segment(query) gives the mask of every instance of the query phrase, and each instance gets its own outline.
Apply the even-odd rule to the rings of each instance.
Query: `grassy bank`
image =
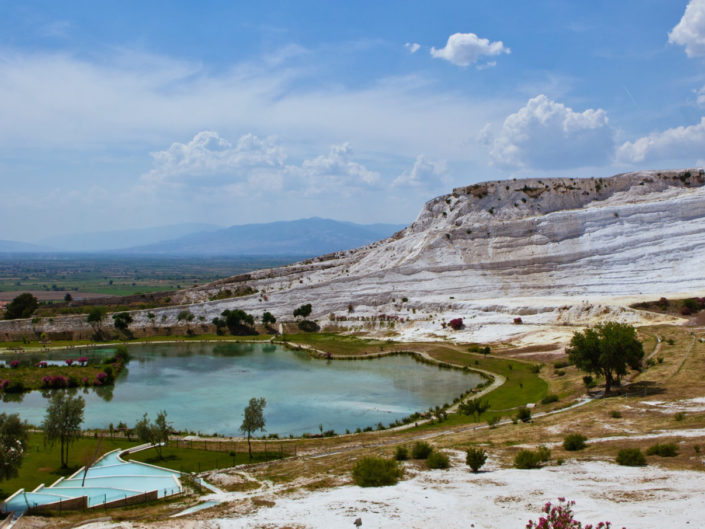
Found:
[[[161,459],[155,449],[150,449],[138,452],[129,456],[131,460],[143,462],[183,472],[200,472],[215,469],[226,468],[237,465],[268,461],[281,458],[283,454],[278,451],[254,452],[251,460],[247,452],[222,452],[192,448],[179,448],[172,446],[167,446],[162,449]]]

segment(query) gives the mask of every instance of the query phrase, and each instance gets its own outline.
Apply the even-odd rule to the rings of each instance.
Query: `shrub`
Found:
[[[617,463],[624,466],[645,466],[647,463],[644,454],[637,448],[629,448],[625,449],[621,449],[618,453],[616,460]]]
[[[516,419],[526,423],[530,421],[531,419],[531,410],[525,407],[520,407],[522,408],[519,408],[516,415]]]
[[[433,450],[432,446],[428,443],[424,441],[418,441],[413,445],[412,450],[412,459],[425,459],[429,457]]]
[[[616,410],[612,410],[610,413],[610,417],[615,418],[622,418],[622,413]]]
[[[684,412],[679,412],[674,415],[674,419],[677,421],[682,421],[684,420],[686,415],[685,414]]]
[[[554,369],[561,369],[567,367],[571,365],[571,363],[567,361],[558,361],[553,364]]]
[[[517,453],[514,460],[514,466],[519,469],[532,469],[540,467],[541,459],[538,453],[533,451],[524,449]]]
[[[433,451],[426,460],[426,464],[429,469],[449,469],[450,465],[449,457],[445,453],[437,451]]]
[[[493,428],[500,422],[501,418],[500,416],[493,416],[489,418],[488,418],[486,422],[489,428]]]
[[[581,434],[574,433],[566,436],[564,440],[563,445],[564,449],[568,451],[576,451],[584,449],[586,446],[585,440],[586,442],[587,438]]]
[[[541,400],[541,404],[545,404],[544,405],[559,401],[559,397],[555,394],[549,394]]]
[[[397,461],[403,461],[408,459],[409,457],[408,448],[405,446],[397,446],[395,452],[395,456],[394,456]]]
[[[314,322],[309,320],[303,320],[298,323],[298,328],[303,331],[306,332],[316,332],[319,330],[319,326]]]
[[[454,330],[458,330],[462,328],[463,328],[463,319],[461,318],[454,318],[456,319],[451,319],[448,323],[449,326]]]
[[[485,464],[487,458],[487,454],[483,449],[475,448],[470,447],[466,452],[466,462],[473,472],[478,472],[481,467]]]
[[[365,487],[387,486],[396,484],[403,474],[403,470],[399,465],[397,461],[376,457],[365,457],[357,462],[354,466],[352,472],[353,479],[358,486]]]
[[[678,455],[678,449],[676,443],[664,443],[662,444],[656,444],[649,447],[646,451],[646,455],[657,455],[663,457],[674,457]]]

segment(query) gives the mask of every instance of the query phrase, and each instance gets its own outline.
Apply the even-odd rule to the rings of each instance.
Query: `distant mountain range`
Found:
[[[52,248],[56,251],[67,252],[99,252],[119,250],[136,246],[146,245],[195,233],[217,230],[223,226],[199,223],[184,223],[180,224],[148,228],[84,233],[61,235],[43,239],[38,241],[40,245]]]
[[[0,253],[104,253],[124,255],[181,256],[263,256],[268,255],[313,256],[358,247],[388,237],[406,226],[393,224],[374,224],[364,225],[319,218],[310,218],[291,221],[241,225],[222,228],[216,225],[191,223],[141,229],[71,234],[46,238],[35,244],[12,241],[0,241]]]
[[[363,225],[320,218],[310,218],[301,220],[254,224],[240,225],[208,232],[195,233],[167,241],[125,249],[121,253],[153,255],[283,255],[314,256],[341,250],[356,248],[387,237],[405,227],[404,225],[384,224]]]
[[[0,253],[28,253],[49,252],[53,251],[51,248],[33,244],[15,241],[0,240]]]

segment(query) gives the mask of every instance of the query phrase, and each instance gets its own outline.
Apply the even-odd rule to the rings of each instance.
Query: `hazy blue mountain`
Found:
[[[0,253],[25,253],[48,252],[54,251],[52,248],[28,243],[16,241],[0,240]]]
[[[355,248],[387,237],[405,227],[404,225],[380,224],[363,225],[320,218],[311,218],[299,220],[256,224],[239,225],[213,231],[193,234],[153,244],[133,247],[121,252],[128,253],[158,255],[282,255],[315,256],[341,250]]]
[[[199,223],[185,223],[179,224],[148,228],[82,233],[61,235],[43,239],[38,243],[48,245],[59,251],[68,252],[98,252],[123,249],[138,246],[147,245],[161,241],[172,239],[195,233],[207,232],[213,230],[221,229],[221,226]]]

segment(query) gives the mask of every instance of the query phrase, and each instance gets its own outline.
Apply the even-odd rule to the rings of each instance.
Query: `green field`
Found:
[[[74,297],[80,297],[80,293],[90,293],[117,296],[176,290],[259,269],[284,265],[296,261],[297,257],[242,257],[220,258],[169,258],[67,254],[14,256],[0,254],[0,293],[33,291],[46,293],[46,297],[61,300],[67,292]]]

